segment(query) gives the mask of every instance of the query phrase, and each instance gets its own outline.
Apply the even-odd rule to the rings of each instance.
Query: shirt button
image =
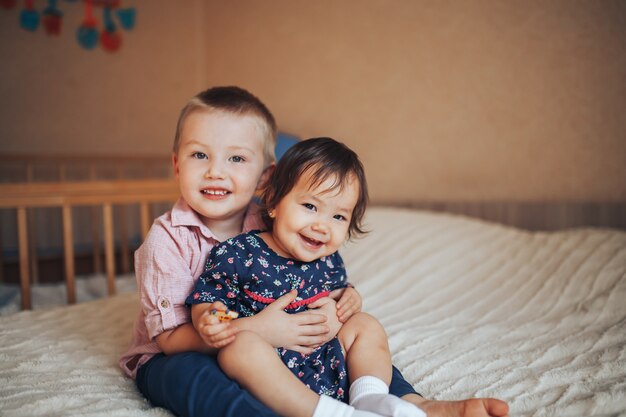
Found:
[[[161,307],[166,309],[169,308],[169,301],[166,299],[162,299],[160,305],[161,303]]]

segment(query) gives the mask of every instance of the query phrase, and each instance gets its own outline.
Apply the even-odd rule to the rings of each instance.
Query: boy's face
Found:
[[[174,170],[179,183],[181,195],[192,208],[203,217],[204,222],[210,227],[217,222],[241,222],[247,208],[259,185],[264,169],[264,138],[258,119],[252,116],[235,115],[226,112],[198,110],[190,113],[183,124],[178,152],[173,157]]]
[[[339,187],[330,190],[336,179],[331,177],[317,186],[311,187],[312,181],[310,174],[305,172],[292,189],[278,204],[272,212],[274,219],[272,238],[275,244],[274,249],[282,256],[293,258],[306,262],[312,261],[336,252],[345,241],[347,237],[352,213],[357,203],[359,192],[358,181],[353,177],[347,178],[343,188]]]

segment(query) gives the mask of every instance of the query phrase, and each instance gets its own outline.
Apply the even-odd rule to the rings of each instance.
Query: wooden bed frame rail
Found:
[[[2,175],[7,177],[1,182],[35,182],[42,181],[42,173],[45,181],[57,180],[62,181],[86,180],[90,181],[120,179],[129,179],[128,175],[130,170],[135,169],[136,179],[171,177],[171,155],[161,155],[76,155],[24,153],[0,153],[0,164],[2,164]],[[72,178],[72,173],[79,174],[81,178]]]
[[[72,209],[78,206],[90,206],[102,209],[105,267],[109,295],[116,294],[115,283],[113,205],[138,205],[140,214],[141,238],[145,237],[153,220],[150,213],[150,205],[154,203],[173,202],[179,197],[178,186],[172,178],[161,180],[133,180],[30,183],[22,183],[0,184],[0,208],[16,210],[21,294],[23,310],[31,308],[27,209],[56,207],[62,209],[62,219],[65,275],[68,305],[76,302],[74,258],[73,222]]]

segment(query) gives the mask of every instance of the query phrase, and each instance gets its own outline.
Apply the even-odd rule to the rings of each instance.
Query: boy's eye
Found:
[[[243,162],[245,161],[243,157],[239,156],[233,156],[228,159],[232,162],[238,163]]]
[[[309,210],[316,211],[316,207],[312,204],[308,203],[306,203],[302,204],[302,205]]]
[[[191,155],[195,158],[198,159],[207,159],[207,155],[205,153],[201,152],[195,152]]]

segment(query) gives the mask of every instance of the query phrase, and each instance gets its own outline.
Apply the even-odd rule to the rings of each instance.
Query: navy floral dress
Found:
[[[258,235],[260,231],[252,231],[227,240],[213,248],[207,261],[206,269],[197,282],[194,290],[187,299],[187,304],[211,303],[220,300],[230,309],[245,317],[251,316],[259,312],[272,302],[293,289],[298,289],[298,297],[285,309],[289,314],[306,310],[309,303],[328,295],[331,290],[347,287],[345,267],[338,252],[311,262],[304,262],[282,257],[270,248]],[[336,337],[307,355],[282,348],[276,349],[282,360],[293,373],[311,389],[319,394],[327,395],[345,401],[348,387],[348,381],[345,361],[338,338]]]

